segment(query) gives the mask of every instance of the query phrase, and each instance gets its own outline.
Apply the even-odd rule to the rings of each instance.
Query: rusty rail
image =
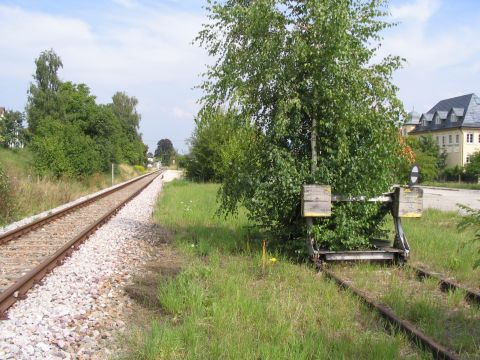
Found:
[[[94,223],[89,226],[53,254],[23,276],[0,294],[0,318],[5,318],[5,313],[8,308],[14,304],[17,300],[25,298],[27,292],[53,269],[62,263],[64,259],[72,254],[74,250],[80,246],[84,241],[102,225],[105,223],[125,205],[149,185],[161,173],[158,171],[137,178],[108,191],[107,194],[103,193],[96,197],[88,199],[90,203],[116,191],[122,189],[126,186],[147,176],[152,176],[152,179],[136,191],[120,204],[113,208],[106,214]],[[28,232],[28,225],[21,227],[27,230],[16,237]],[[74,209],[70,207],[63,210],[69,212]],[[39,227],[38,222],[34,222],[32,226]],[[58,215],[54,219],[60,217],[60,211],[54,215]],[[51,219],[42,223],[44,224],[53,220]],[[151,175],[157,173],[156,177]],[[82,202],[82,206],[87,205]]]
[[[64,209],[62,209],[14,229],[0,235],[0,245],[4,244],[8,242],[40,227],[54,220],[64,216],[73,211],[92,203],[121,189],[131,184],[159,171],[158,171],[140,176],[125,182],[115,187],[113,187],[99,194],[72,205]]]
[[[435,359],[458,360],[459,356],[423,333],[408,321],[401,319],[389,308],[373,299],[362,291],[356,288],[327,269],[323,269],[322,271],[326,276],[334,281],[339,287],[350,291],[370,307],[376,310],[383,318],[406,334],[407,337],[417,346],[420,344],[431,352]]]
[[[462,290],[465,294],[465,300],[479,304],[480,304],[480,292],[469,289],[461,285],[456,282],[443,278],[440,274],[434,273],[421,268],[410,265],[408,266],[413,269],[416,273],[419,278],[423,278],[427,277],[437,279],[439,286],[441,290],[446,292],[450,290]]]

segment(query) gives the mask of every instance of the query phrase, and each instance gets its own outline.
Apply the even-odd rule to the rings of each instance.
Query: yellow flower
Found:
[[[273,257],[269,259],[270,261],[270,262],[274,263],[278,260],[274,257]]]

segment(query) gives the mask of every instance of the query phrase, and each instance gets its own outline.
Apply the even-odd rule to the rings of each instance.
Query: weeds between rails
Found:
[[[401,330],[417,345],[429,350],[435,358],[454,359],[462,357],[477,358],[480,354],[480,308],[466,301],[467,297],[465,291],[461,289],[450,289],[439,287],[438,279],[430,277],[420,277],[416,269],[409,267],[383,267],[372,264],[335,265],[324,271],[325,275],[333,280],[338,286],[349,290],[371,307],[395,327]]]

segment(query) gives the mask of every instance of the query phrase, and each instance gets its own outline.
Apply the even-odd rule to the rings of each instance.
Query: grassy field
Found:
[[[478,358],[480,351],[480,307],[465,302],[463,291],[441,292],[435,279],[427,279],[419,281],[414,271],[407,268],[391,267],[384,267],[372,264],[359,264],[352,266],[334,266],[335,271],[341,274],[342,278],[348,279],[357,287],[373,295],[378,301],[389,306],[398,316],[411,322],[425,333],[449,348],[460,354],[462,358]]]
[[[47,177],[37,175],[33,167],[33,158],[31,153],[25,149],[15,151],[4,149],[0,149],[0,165],[6,172],[9,178],[12,200],[11,208],[6,216],[0,218],[0,226],[7,224],[30,215],[36,214],[73,200],[86,194],[100,190],[111,185],[111,178],[109,174],[95,174],[87,179],[82,180],[64,179],[54,179]],[[117,183],[139,175],[139,172],[130,166],[124,165],[120,165],[116,180]]]
[[[241,212],[237,218],[215,218],[217,185],[208,184],[192,184],[182,180],[166,185],[154,215],[156,221],[171,232],[175,250],[184,260],[183,270],[171,276],[162,276],[158,284],[157,301],[150,302],[149,310],[154,320],[144,327],[138,322],[128,341],[130,349],[125,358],[132,359],[364,359],[430,358],[426,354],[412,348],[401,334],[387,335],[384,330],[385,324],[355,299],[315,272],[310,265],[293,263],[269,253],[263,259],[261,253],[261,239],[258,234],[249,232],[245,213]]]
[[[462,232],[458,232],[457,225],[461,216],[454,212],[445,212],[428,209],[424,213],[421,219],[407,219],[403,221],[406,234],[411,247],[411,260],[413,264],[424,265],[430,270],[440,272],[448,276],[452,276],[460,282],[468,285],[473,288],[480,289],[480,268],[473,269],[474,262],[480,255],[478,252],[480,244],[475,244],[471,241],[474,237],[474,233],[473,229],[468,229]]]
[[[440,187],[444,187],[458,189],[463,189],[480,190],[480,184],[473,183],[455,182],[425,182],[420,185],[429,186]]]

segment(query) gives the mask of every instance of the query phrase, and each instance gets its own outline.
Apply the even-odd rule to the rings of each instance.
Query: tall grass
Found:
[[[465,358],[477,358],[480,352],[480,307],[465,303],[463,291],[452,291],[448,293],[442,293],[438,286],[438,280],[429,278],[419,281],[414,271],[408,269],[395,267],[383,268],[369,264],[359,264],[359,265],[341,268],[337,266],[337,271],[343,272],[356,286],[376,295],[377,300],[389,306],[399,316],[403,319],[409,320],[431,337],[460,354]]]
[[[406,234],[411,247],[411,259],[414,264],[419,264],[427,266],[430,270],[441,272],[448,276],[452,276],[459,281],[475,288],[480,288],[480,268],[474,269],[473,267],[478,254],[476,245],[469,240],[473,239],[474,233],[473,229],[467,229],[461,233],[456,227],[461,217],[458,213],[428,209],[424,213],[421,219],[406,219],[403,221]]]
[[[95,174],[87,178],[79,180],[71,179],[57,179],[46,176],[38,176],[35,171],[34,167],[32,154],[26,149],[14,150],[0,149],[0,165],[5,171],[9,178],[12,203],[8,212],[8,216],[0,217],[0,226],[4,225],[27,216],[39,213],[76,199],[86,194],[94,192],[107,187],[111,185],[111,174]],[[126,165],[120,165],[117,171],[116,178],[116,183],[126,180],[140,174],[133,167]]]
[[[426,356],[412,349],[401,335],[386,335],[383,324],[356,300],[316,273],[309,265],[295,264],[281,258],[275,262],[271,260],[273,253],[262,259],[260,248],[261,235],[249,230],[249,224],[243,210],[234,218],[219,218],[215,216],[217,184],[192,184],[185,181],[177,181],[166,186],[154,215],[155,220],[174,235],[174,245],[186,264],[178,275],[162,279],[158,285],[157,297],[159,306],[149,327],[132,332],[129,342],[130,349],[126,357],[130,359],[369,359],[417,358]]]

